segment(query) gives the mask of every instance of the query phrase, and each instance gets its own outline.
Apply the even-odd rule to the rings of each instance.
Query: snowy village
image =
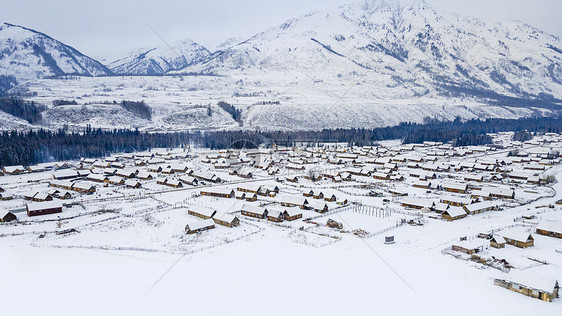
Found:
[[[388,251],[407,250],[411,248],[432,249],[442,260],[459,262],[473,269],[473,277],[494,286],[493,292],[512,291],[545,302],[557,301],[562,263],[562,211],[561,163],[562,134],[547,133],[523,142],[512,140],[512,132],[493,134],[493,145],[458,147],[432,142],[404,145],[394,141],[381,142],[379,146],[349,147],[345,144],[329,143],[288,147],[274,145],[270,148],[214,150],[188,147],[112,155],[103,159],[85,159],[28,166],[5,166],[0,177],[0,238],[2,242],[23,243],[39,248],[76,248],[123,252],[143,252],[173,254],[192,254],[210,251],[270,234],[281,241],[312,249],[329,249],[346,240],[358,243],[367,241]]]

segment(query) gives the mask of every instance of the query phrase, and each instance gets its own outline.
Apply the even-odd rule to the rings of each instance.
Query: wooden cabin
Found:
[[[521,248],[526,248],[534,246],[534,239],[531,233],[512,229],[508,229],[501,232],[501,236],[505,238],[507,244],[509,244]]]
[[[490,241],[490,246],[496,248],[500,249],[501,248],[505,248],[506,241],[503,237],[498,235],[494,235]]]
[[[240,225],[240,221],[238,217],[234,215],[217,211],[213,217],[213,221],[217,224],[231,228],[236,227]]]
[[[507,279],[494,279],[494,285],[502,287],[521,294],[545,301],[551,302],[559,296],[559,284],[557,280],[534,275],[532,275],[525,271],[511,269]]]
[[[536,233],[541,235],[558,238],[562,238],[562,223],[561,221],[557,221],[553,222],[544,221],[538,224],[536,228]]]
[[[474,254],[481,252],[484,248],[482,244],[479,240],[468,241],[464,240],[466,241],[461,241],[452,245],[452,250],[463,253],[471,255]]]
[[[35,216],[53,214],[62,212],[62,203],[54,201],[50,201],[48,202],[34,202],[26,204],[27,215],[31,217],[31,216]]]
[[[5,223],[17,220],[17,216],[11,212],[7,210],[3,209],[0,209],[0,223]]]
[[[461,219],[467,216],[467,214],[463,208],[461,207],[452,206],[447,209],[441,214],[442,218],[448,221],[452,221],[456,220]]]
[[[245,204],[241,209],[241,214],[246,216],[255,218],[264,219],[266,218],[268,213],[268,209],[264,207],[255,206],[253,205]]]
[[[267,217],[268,221],[277,222],[282,222],[284,219],[283,215],[283,211],[273,208],[268,208],[268,210]]]
[[[226,198],[234,198],[236,192],[232,189],[217,187],[212,187],[210,188],[202,189],[199,194],[206,196],[210,196]]]
[[[217,211],[211,208],[203,206],[197,205],[190,205],[188,208],[188,214],[194,216],[204,219],[208,219],[213,218],[213,217],[217,212]]]
[[[185,228],[185,232],[188,234],[193,234],[201,232],[215,228],[215,222],[211,219],[207,219],[205,220],[204,220],[187,224]]]
[[[295,208],[288,208],[283,211],[284,219],[288,221],[293,221],[302,218],[302,213],[299,209]]]

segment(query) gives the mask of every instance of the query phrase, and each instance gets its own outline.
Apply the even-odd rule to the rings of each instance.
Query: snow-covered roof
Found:
[[[501,244],[506,243],[505,239],[502,236],[498,235],[493,235],[492,239],[490,240],[494,240],[496,243]]]
[[[455,217],[461,216],[466,214],[465,210],[461,207],[452,206],[447,209],[447,210],[443,211],[448,214],[452,217],[454,218]]]
[[[197,205],[189,205],[188,210],[207,217],[213,217],[213,215],[217,212],[216,210],[205,206]]]
[[[501,236],[505,237],[504,238],[522,242],[526,242],[529,238],[530,237],[532,237],[531,233],[519,230],[511,229],[507,229],[500,232]]]
[[[35,211],[40,210],[57,208],[62,207],[62,203],[58,201],[48,201],[46,202],[33,202],[27,203],[27,209],[30,211]]]
[[[224,222],[232,223],[237,217],[234,215],[222,212],[217,211],[213,218]]]
[[[215,222],[211,219],[207,219],[199,221],[189,223],[186,225],[191,231],[200,229],[213,226],[215,225]]]
[[[554,289],[558,282],[557,280],[545,277],[532,274],[526,271],[520,270],[512,269],[509,274],[510,281],[526,287],[542,291],[548,293],[553,294]]]
[[[536,229],[538,229],[557,233],[562,234],[562,221],[542,221],[537,225]]]

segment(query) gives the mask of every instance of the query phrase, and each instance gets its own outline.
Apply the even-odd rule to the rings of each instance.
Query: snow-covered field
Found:
[[[374,86],[377,77],[365,78],[366,82],[356,87],[345,82],[316,84],[302,73],[297,73],[295,78],[289,78],[280,73],[271,80],[271,74],[256,73],[249,77],[235,74],[223,77],[205,76],[172,76],[156,77],[152,76],[118,77],[72,77],[68,79],[46,79],[29,81],[18,86],[18,90],[37,95],[25,98],[50,107],[43,115],[42,125],[55,128],[64,125],[82,128],[88,125],[104,128],[120,127],[170,131],[201,129],[219,129],[240,128],[239,124],[226,112],[216,105],[220,101],[226,101],[242,111],[242,127],[247,129],[276,130],[339,128],[372,128],[399,124],[404,121],[423,123],[425,118],[435,118],[443,120],[486,118],[519,118],[534,115],[549,115],[549,110],[530,107],[509,107],[491,106],[475,101],[445,98],[437,96],[417,97],[406,96],[397,98],[384,88],[366,89],[361,86]],[[151,121],[137,117],[118,105],[102,103],[115,101],[119,102],[123,100],[144,101],[153,111]],[[80,105],[52,106],[53,101],[61,98],[65,100],[76,100]],[[279,102],[279,104],[270,104],[266,102]]]
[[[97,183],[94,195],[81,195],[74,192],[61,213],[32,217],[18,211],[18,222],[0,224],[0,292],[4,303],[1,311],[11,314],[71,315],[163,314],[192,313],[216,315],[281,315],[294,314],[333,315],[366,314],[419,315],[529,315],[558,315],[562,307],[562,299],[548,303],[495,286],[492,279],[510,276],[506,272],[474,262],[459,259],[445,252],[462,237],[485,246],[480,256],[504,259],[516,270],[562,281],[562,240],[535,234],[534,227],[542,221],[562,221],[562,206],[554,203],[562,198],[562,168],[557,157],[543,171],[530,171],[536,162],[513,162],[511,174],[525,172],[556,176],[557,182],[551,185],[536,185],[511,179],[493,180],[490,176],[500,176],[499,171],[482,171],[484,183],[469,182],[471,186],[491,185],[514,188],[515,199],[496,199],[503,205],[502,210],[485,212],[450,222],[442,220],[436,212],[422,212],[401,206],[401,197],[392,196],[391,191],[407,192],[409,196],[438,202],[444,196],[466,197],[470,195],[411,187],[415,181],[406,162],[398,162],[391,175],[404,175],[404,181],[377,180],[370,176],[353,175],[349,181],[333,182],[328,178],[315,182],[302,178],[312,169],[345,176],[347,171],[358,172],[355,164],[332,165],[321,159],[315,163],[306,163],[304,172],[285,170],[288,159],[309,159],[316,154],[333,157],[366,150],[326,147],[320,152],[313,148],[275,152],[258,158],[273,161],[281,173],[271,176],[264,170],[253,168],[253,177],[248,179],[227,175],[236,165],[225,170],[212,167],[228,154],[193,148],[187,158],[174,158],[161,163],[187,167],[220,175],[226,182],[174,188],[159,184],[154,180],[141,180],[141,189]],[[325,202],[330,210],[324,214],[295,207],[290,209],[303,212],[302,219],[278,223],[246,217],[239,212],[246,204],[278,207],[282,196],[300,197],[311,190],[338,197],[336,202]],[[475,148],[453,149],[438,145],[409,147],[386,141],[378,149],[379,159],[422,156],[429,160],[432,152],[475,151],[464,156],[435,156],[439,166],[514,159],[506,151]],[[13,200],[0,202],[2,208],[13,209],[27,202],[20,197],[30,191],[50,191],[51,171],[0,177],[0,186]],[[193,204],[236,215],[242,221],[239,227],[220,226],[194,235],[184,234],[185,225],[202,220],[186,212]],[[502,249],[490,248],[488,240],[477,237],[479,233],[498,232],[507,227],[533,233],[535,247],[523,249],[508,245]],[[256,202],[200,195],[203,190],[250,188],[258,185],[269,188],[278,187],[279,193],[258,197]],[[529,160],[538,158],[539,153],[560,148],[560,136],[538,138],[525,144],[510,141],[510,134],[499,134],[495,139],[529,154]],[[475,172],[464,170],[439,170],[436,182],[458,181]],[[355,162],[366,168],[372,153],[370,149]],[[325,226],[328,219],[342,223],[342,230]],[[283,181],[284,176],[299,176],[298,183]],[[395,244],[384,244],[385,236],[395,236]],[[369,234],[361,238],[352,232],[358,228]],[[132,161],[123,156],[115,156],[132,168]],[[154,150],[163,157],[174,156],[164,151]],[[407,225],[411,219],[423,225]],[[308,197],[312,205],[321,200]],[[90,168],[96,173],[104,169]],[[170,179],[182,176],[174,173]]]

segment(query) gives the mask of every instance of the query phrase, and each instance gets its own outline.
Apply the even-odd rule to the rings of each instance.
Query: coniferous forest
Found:
[[[562,116],[550,118],[529,118],[516,120],[504,119],[473,120],[465,121],[456,120],[451,122],[429,121],[425,124],[403,123],[396,126],[371,129],[333,129],[317,131],[270,131],[266,132],[254,131],[177,132],[171,133],[151,133],[123,129],[105,130],[88,127],[82,132],[69,132],[62,128],[56,131],[44,130],[22,131],[5,131],[0,134],[0,165],[30,165],[43,162],[103,157],[114,153],[144,151],[154,148],[169,148],[187,145],[206,147],[213,149],[238,148],[254,148],[261,145],[269,146],[274,144],[289,146],[301,143],[340,142],[358,146],[375,145],[378,140],[401,139],[403,143],[420,143],[426,141],[451,142],[455,146],[480,145],[491,143],[491,139],[486,133],[506,131],[515,131],[517,140],[528,140],[531,133],[562,132]]]

